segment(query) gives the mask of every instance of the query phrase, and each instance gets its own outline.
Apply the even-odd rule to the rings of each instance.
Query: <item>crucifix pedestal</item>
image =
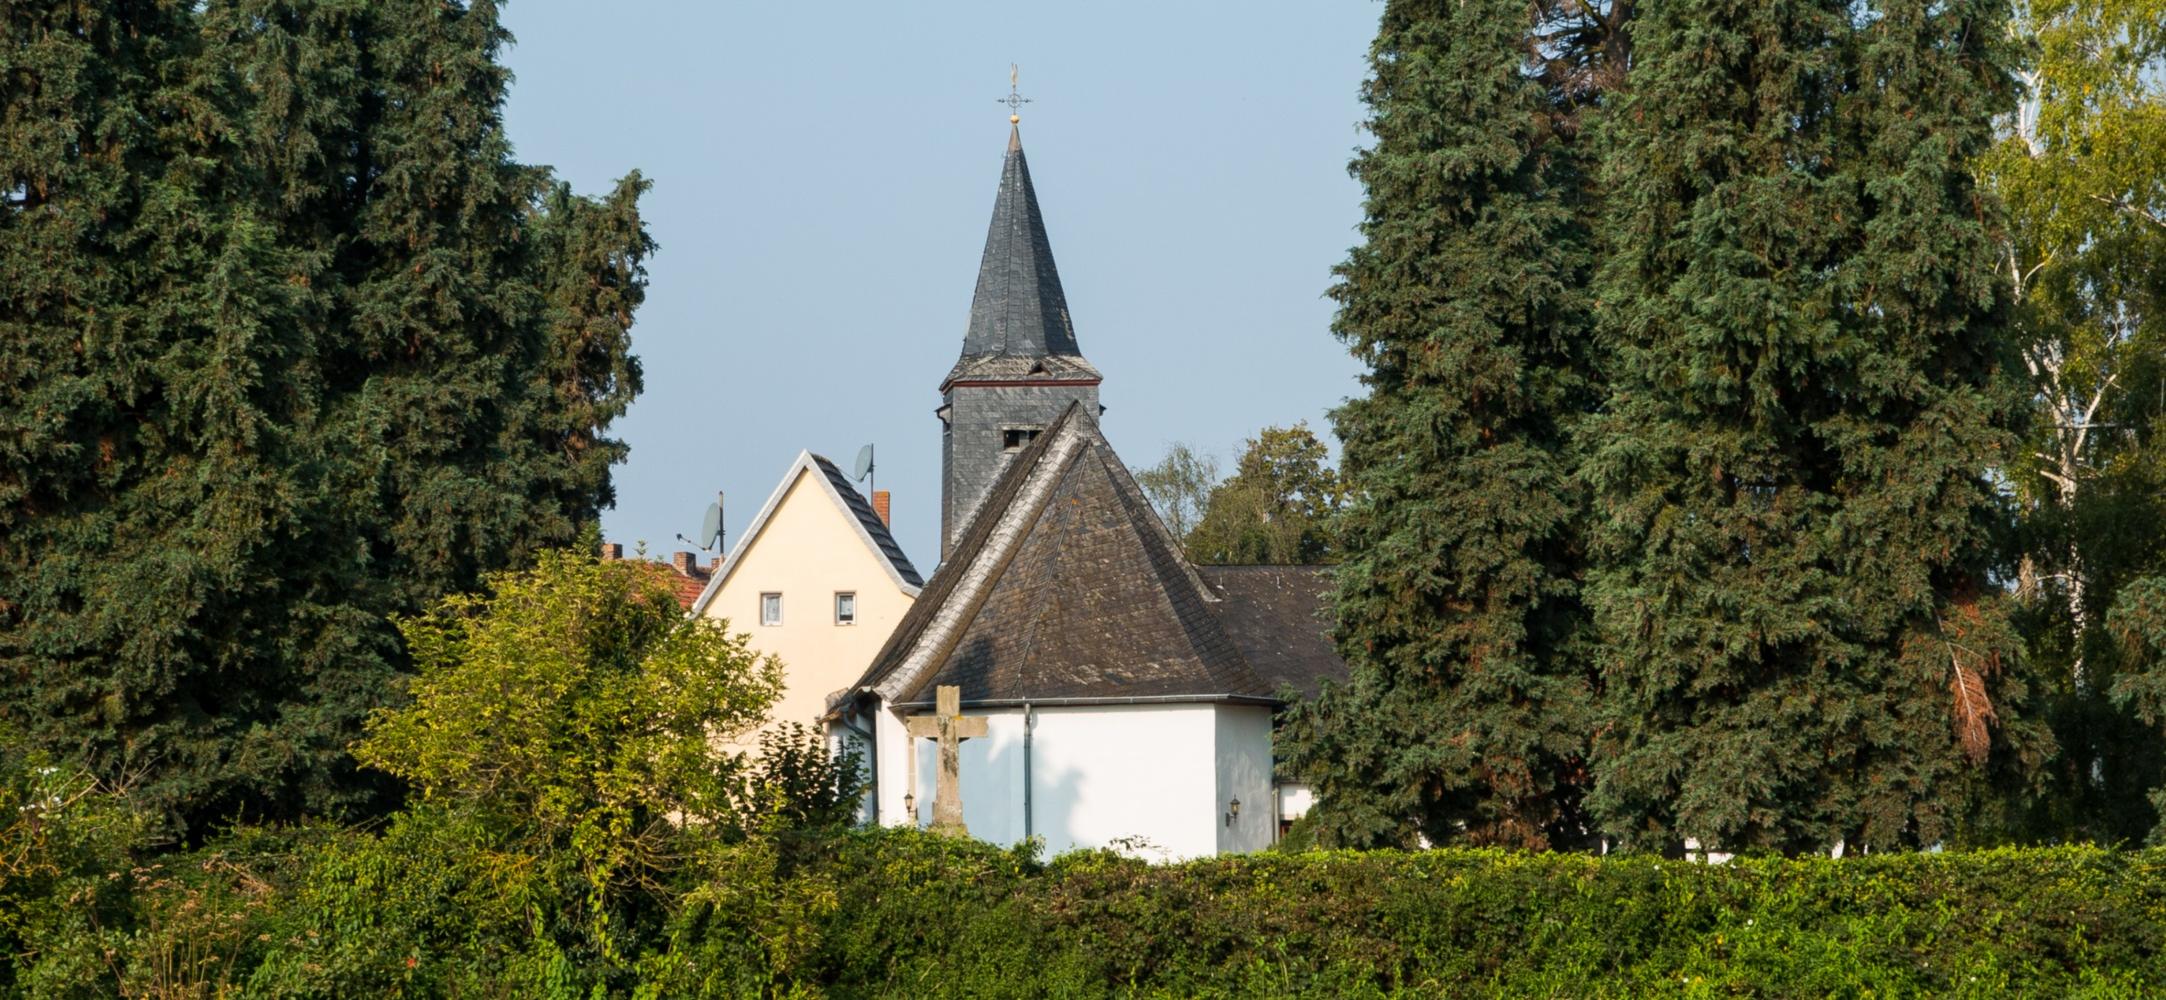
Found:
[[[936,689],[936,715],[911,717],[906,723],[908,735],[914,738],[930,738],[938,741],[939,751],[933,821],[930,828],[935,833],[959,837],[967,835],[960,796],[959,773],[959,743],[963,740],[988,735],[988,723],[984,717],[965,717],[960,714],[959,687],[942,685]]]

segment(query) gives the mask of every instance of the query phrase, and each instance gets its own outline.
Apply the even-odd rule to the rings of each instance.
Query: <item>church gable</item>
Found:
[[[1004,474],[956,551],[866,678],[898,705],[915,705],[939,685],[959,686],[967,703],[1080,702],[1123,699],[1268,700],[1270,692],[1248,667],[1211,610],[1212,597],[1191,570],[1088,414],[1074,406]]]
[[[942,668],[926,685],[957,685],[970,702],[1185,696],[1260,696],[1268,693],[1248,669],[1214,618],[1203,595],[1145,509],[1128,497],[1110,451],[1085,447],[1069,459],[1046,503]]]

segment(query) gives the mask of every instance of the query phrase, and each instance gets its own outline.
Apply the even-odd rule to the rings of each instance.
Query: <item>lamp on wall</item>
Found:
[[[906,793],[903,799],[906,814],[910,816],[913,823],[915,823],[917,816],[915,806],[915,800],[914,793]]]
[[[1225,826],[1230,827],[1240,815],[1241,803],[1237,796],[1229,801],[1227,812],[1225,814]]]

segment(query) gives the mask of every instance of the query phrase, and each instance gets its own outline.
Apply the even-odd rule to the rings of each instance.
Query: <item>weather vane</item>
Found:
[[[1030,99],[1021,97],[1018,91],[1019,66],[1011,63],[1011,93],[1007,97],[998,99],[997,102],[1008,105],[1011,111],[1010,120],[1012,124],[1019,123],[1019,109],[1021,104],[1030,103]]]

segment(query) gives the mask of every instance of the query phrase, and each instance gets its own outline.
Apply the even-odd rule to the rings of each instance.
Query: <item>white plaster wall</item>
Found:
[[[1296,820],[1302,817],[1314,806],[1314,790],[1306,784],[1295,782],[1287,782],[1278,786],[1277,791],[1279,799],[1279,818],[1288,821]]]
[[[1272,718],[1268,707],[1248,705],[1215,705],[1214,746],[1216,801],[1216,848],[1219,853],[1253,852],[1269,848],[1276,836],[1272,779]],[[1230,804],[1236,798],[1242,803],[1239,814],[1229,818]]]
[[[828,719],[826,729],[831,749],[838,751],[845,745],[854,747],[860,755],[868,785],[856,819],[856,823],[901,823],[902,784],[907,780],[907,760],[903,755],[907,750],[900,723],[890,713],[878,712],[869,717],[858,715]]]
[[[1117,839],[1136,837],[1149,843],[1134,853],[1165,860],[1210,856],[1217,850],[1213,710],[1211,705],[1142,705],[1050,709],[1039,712],[1034,750],[1035,832],[1044,837],[1049,856],[1075,849],[1112,846]]]
[[[1206,856],[1219,850],[1221,837],[1217,721],[1213,705],[1146,705],[1033,709],[1030,753],[1031,813],[1024,815],[1024,715],[1020,709],[965,712],[988,719],[988,736],[963,742],[960,761],[966,824],[974,837],[1006,846],[1031,835],[1042,837],[1049,857],[1077,849],[1108,847],[1127,837],[1140,840],[1133,852],[1159,861]],[[930,825],[936,788],[937,748],[930,739],[910,740],[893,712],[881,712],[880,818],[889,825],[913,821],[901,802],[910,789],[912,743],[915,747],[915,824]],[[1262,753],[1266,781],[1255,794],[1257,803],[1268,802],[1268,717],[1266,713]],[[1229,776],[1248,764],[1229,763]]]
[[[784,722],[814,724],[824,712],[828,695],[857,681],[915,598],[896,584],[882,556],[866,546],[853,519],[826,494],[812,469],[799,470],[758,534],[739,543],[751,547],[737,554],[737,561],[704,611],[705,617],[727,619],[729,631],[747,633],[753,650],[776,655],[783,663],[784,689],[762,731]],[[759,598],[765,591],[783,594],[782,625],[760,625]],[[834,620],[834,594],[840,590],[857,594],[857,622],[838,626]],[[742,739],[742,750],[757,749],[757,730]]]

